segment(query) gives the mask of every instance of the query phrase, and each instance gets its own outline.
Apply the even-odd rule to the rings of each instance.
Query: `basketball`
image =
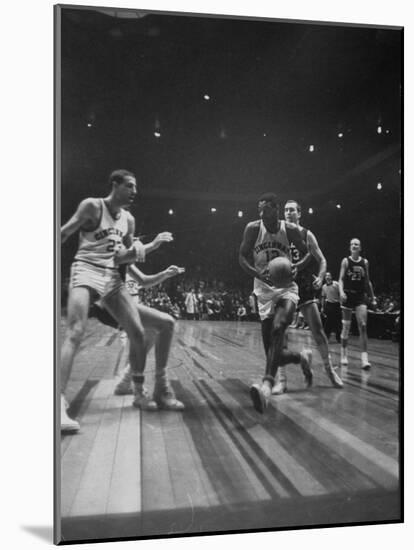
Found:
[[[275,258],[268,264],[269,276],[275,287],[279,288],[287,286],[291,283],[292,279],[292,265],[288,258],[282,257]]]

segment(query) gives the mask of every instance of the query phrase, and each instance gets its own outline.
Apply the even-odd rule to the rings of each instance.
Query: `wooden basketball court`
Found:
[[[88,332],[75,363],[66,395],[71,402],[70,415],[78,418],[81,424],[80,434],[61,437],[61,495],[62,539],[67,541],[212,532],[398,520],[400,516],[399,469],[399,346],[389,341],[369,340],[372,369],[369,375],[361,372],[356,339],[351,338],[349,367],[342,374],[345,384],[342,390],[333,389],[322,368],[320,358],[308,331],[290,330],[289,342],[293,350],[309,345],[314,351],[314,388],[305,389],[300,366],[288,366],[288,394],[273,397],[266,415],[260,415],[253,408],[248,391],[251,383],[259,381],[264,371],[264,360],[259,323],[179,321],[169,367],[170,378],[178,398],[186,404],[185,412],[142,412],[132,407],[132,396],[114,396],[113,390],[124,359],[118,332],[90,319]],[[154,363],[152,353],[147,364],[147,383],[152,390]],[[340,348],[336,343],[331,345],[336,365]]]

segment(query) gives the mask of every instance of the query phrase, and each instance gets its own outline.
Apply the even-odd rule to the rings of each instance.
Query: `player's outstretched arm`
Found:
[[[96,200],[97,199],[87,198],[80,203],[76,211],[70,219],[61,228],[61,243],[63,243],[73,234],[84,226],[95,225],[98,214],[99,207]]]
[[[172,234],[173,233],[165,231],[167,232],[162,232],[157,235],[154,240],[147,244],[143,245],[146,253],[152,252],[153,251],[157,249],[164,243],[172,242],[174,239]]]
[[[314,258],[317,260],[319,267],[319,271],[318,275],[313,282],[313,286],[317,289],[319,289],[322,287],[327,268],[327,261],[320,248],[316,238],[312,232],[308,230],[307,238],[307,242],[309,250]]]
[[[374,292],[372,283],[370,279],[369,270],[369,263],[367,259],[365,259],[365,263],[366,277],[365,279],[366,283],[366,291],[373,307],[376,307],[377,304],[376,299]]]
[[[161,283],[169,278],[176,276],[185,272],[185,268],[172,265],[166,269],[158,273],[150,275],[145,274],[134,265],[130,265],[128,269],[129,269],[129,273],[142,287],[147,288]]]
[[[347,298],[347,297],[344,291],[344,279],[347,267],[348,267],[348,262],[347,258],[344,258],[341,263],[340,272],[338,280],[340,297],[341,303],[345,302]]]
[[[251,222],[247,224],[245,229],[239,251],[239,263],[243,270],[250,276],[260,278],[260,275],[253,265],[252,262],[252,256],[253,248],[257,238],[259,226],[256,222]]]

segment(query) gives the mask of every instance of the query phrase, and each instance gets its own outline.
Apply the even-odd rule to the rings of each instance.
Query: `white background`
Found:
[[[9,6],[0,9],[1,95],[1,217],[1,325],[0,440],[1,444],[0,523],[0,545],[9,550],[16,548],[28,549],[51,544],[53,488],[52,404],[53,386],[53,201],[53,2],[49,0],[9,0]],[[325,0],[292,0],[280,2],[232,0],[186,1],[182,0],[110,1],[83,1],[85,5],[108,6],[296,19],[396,25],[405,27],[406,54],[405,97],[406,152],[405,181],[411,180],[411,147],[413,84],[412,80],[413,54],[413,17],[409,12],[409,1]],[[132,548],[135,544],[144,549],[230,547],[267,545],[275,548],[338,549],[364,548],[375,549],[408,548],[410,535],[414,539],[412,495],[414,467],[411,422],[413,418],[412,396],[413,378],[411,364],[412,354],[407,352],[405,359],[405,392],[407,401],[405,410],[406,524],[365,527],[357,527],[180,539],[83,545],[84,548]],[[405,205],[411,204],[412,192],[405,190]],[[405,338],[408,343],[410,326],[406,318]],[[407,244],[412,231],[411,223],[405,237]],[[406,273],[411,261],[406,257]],[[413,298],[406,295],[410,306]],[[74,0],[69,4],[83,4]]]

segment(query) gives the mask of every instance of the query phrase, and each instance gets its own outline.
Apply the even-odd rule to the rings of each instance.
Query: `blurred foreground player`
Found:
[[[371,281],[370,281],[368,260],[360,256],[361,248],[361,243],[359,239],[353,238],[350,242],[350,255],[342,260],[341,265],[339,279],[339,285],[342,313],[341,352],[341,365],[348,366],[348,361],[347,348],[353,310],[355,313],[360,337],[361,357],[361,367],[365,370],[369,370],[371,366],[368,358],[367,339],[367,303],[369,298],[372,307],[376,308],[376,302]]]
[[[254,292],[257,297],[259,313],[261,323],[263,343],[266,354],[266,369],[262,384],[253,384],[250,389],[250,393],[255,409],[263,414],[268,404],[278,367],[288,363],[300,363],[308,386],[312,385],[311,359],[312,355],[310,350],[304,350],[300,353],[283,349],[285,332],[292,320],[299,298],[297,285],[293,280],[293,272],[286,280],[282,287],[276,288],[273,282],[269,277],[269,264],[274,258],[284,257],[291,261],[291,242],[304,253],[304,258],[294,266],[296,271],[300,271],[308,260],[307,248],[297,227],[293,224],[279,220],[277,198],[273,193],[266,193],[259,198],[258,205],[260,219],[248,223],[245,229],[239,253],[239,262],[244,271],[254,278]]]
[[[312,257],[305,267],[298,274],[296,278],[299,294],[298,310],[302,313],[305,321],[310,329],[322,359],[325,371],[333,386],[339,388],[343,387],[342,381],[334,369],[328,345],[328,340],[324,331],[318,305],[318,296],[325,276],[327,263],[314,234],[309,230],[300,225],[301,207],[297,201],[291,199],[285,203],[284,214],[286,222],[296,225]],[[271,393],[278,395],[287,391],[286,367],[281,366],[278,371],[276,383]],[[296,262],[303,258],[304,254],[292,242],[291,247],[292,260]]]
[[[125,330],[130,340],[130,359],[136,381],[136,392],[140,392],[139,377],[145,366],[145,350],[144,329],[138,312],[127,290],[118,270],[119,265],[144,261],[146,253],[159,247],[162,242],[168,242],[173,239],[170,233],[159,234],[151,243],[144,245],[138,240],[134,241],[135,221],[132,215],[126,210],[134,201],[137,191],[135,175],[126,170],[116,170],[109,175],[110,194],[104,198],[87,198],[80,203],[75,213],[61,229],[61,238],[62,244],[73,234],[79,230],[79,245],[71,270],[67,311],[67,322],[65,334],[61,349],[61,431],[78,432],[79,424],[67,415],[67,404],[63,394],[70,376],[75,355],[81,343],[85,330],[91,301],[100,298],[105,307]]]
[[[145,341],[146,355],[155,344],[155,386],[152,398],[144,384],[144,373],[142,373],[141,383],[144,390],[134,397],[133,406],[142,410],[155,411],[159,409],[180,411],[184,409],[184,404],[177,400],[168,380],[167,365],[175,328],[175,319],[170,315],[147,306],[139,302],[138,293],[140,288],[147,288],[157,285],[170,278],[183,273],[186,269],[172,265],[157,274],[147,275],[133,265],[127,268],[126,281],[128,290],[133,297],[145,330]],[[133,394],[132,373],[131,366],[128,362],[122,375],[114,390],[114,395],[126,395]],[[117,328],[119,323],[98,303],[91,308],[90,314],[106,325]]]

